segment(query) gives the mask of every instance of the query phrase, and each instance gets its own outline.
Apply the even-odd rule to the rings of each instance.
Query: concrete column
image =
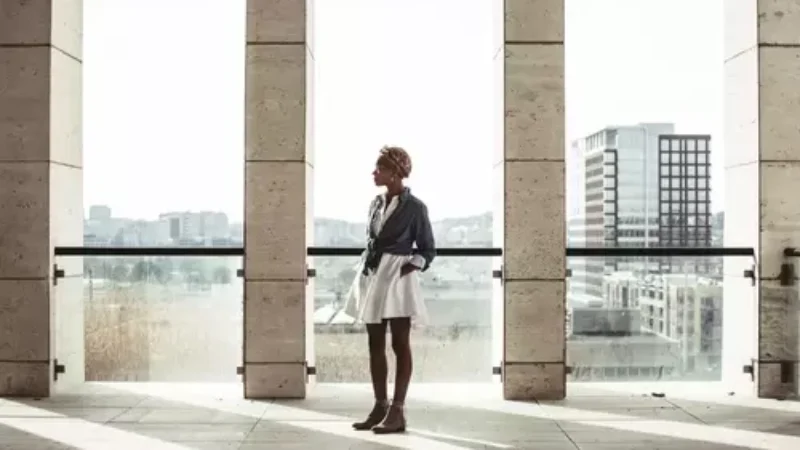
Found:
[[[82,245],[82,1],[78,0],[35,0],[31,1],[3,1],[0,10],[0,396],[47,397],[54,388],[52,361],[58,357],[75,380],[83,377],[83,316],[64,318],[65,314],[82,310],[82,292],[66,297],[63,303],[54,301],[52,246],[57,245]]]
[[[503,383],[505,399],[560,399],[565,397],[565,194],[564,0],[505,0],[504,151],[497,170],[503,170],[505,200],[504,211],[504,292],[505,298]]]
[[[798,393],[797,361],[800,357],[798,286],[782,286],[778,280],[782,263],[789,262],[797,265],[800,261],[783,260],[784,247],[800,247],[800,202],[797,197],[800,187],[800,86],[800,6],[796,0],[725,0],[726,33],[725,64],[726,89],[725,126],[726,161],[726,215],[725,244],[753,246],[758,250],[758,295],[749,299],[725,289],[725,310],[737,302],[749,302],[753,307],[742,308],[737,323],[724,319],[724,330],[746,330],[756,338],[741,337],[753,343],[725,340],[723,347],[749,344],[751,357],[759,359],[756,368],[756,389],[759,397],[780,398]],[[727,370],[742,370],[732,365]]]
[[[306,0],[247,0],[245,212],[244,389],[246,398],[304,398],[306,393],[306,248],[308,220],[308,186],[313,170],[306,144],[306,66],[311,54],[306,41]]]

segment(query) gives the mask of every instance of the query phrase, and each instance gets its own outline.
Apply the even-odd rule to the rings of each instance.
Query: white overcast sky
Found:
[[[370,173],[377,151],[384,143],[402,145],[413,155],[415,166],[410,185],[427,203],[434,219],[475,214],[491,210],[491,167],[495,114],[493,65],[495,18],[491,8],[500,7],[502,0],[316,0],[316,65],[315,106],[316,130],[315,215],[363,221],[368,200],[374,193]],[[173,210],[221,210],[240,221],[243,213],[244,22],[245,0],[84,0],[85,205],[108,204],[117,216],[153,219],[158,213]],[[607,125],[635,123],[641,121],[676,122],[679,132],[713,134],[713,209],[720,210],[724,196],[722,177],[722,0],[566,0],[567,142]]]

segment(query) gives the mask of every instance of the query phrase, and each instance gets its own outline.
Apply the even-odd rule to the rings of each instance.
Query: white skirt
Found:
[[[401,277],[401,268],[411,260],[411,256],[384,254],[375,273],[368,276],[363,276],[361,264],[357,269],[357,274],[346,300],[345,313],[359,322],[370,324],[381,323],[383,319],[410,317],[416,324],[424,324],[427,320],[427,311],[422,294],[419,271],[415,271]]]

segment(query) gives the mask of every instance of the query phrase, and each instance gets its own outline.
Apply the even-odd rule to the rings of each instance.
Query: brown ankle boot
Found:
[[[375,434],[383,434],[402,433],[406,431],[406,421],[402,404],[393,404],[389,408],[387,415],[379,425],[375,426],[372,430]]]
[[[387,401],[377,401],[372,410],[365,421],[353,423],[353,429],[362,431],[365,430],[370,430],[377,425],[386,417],[389,407]]]

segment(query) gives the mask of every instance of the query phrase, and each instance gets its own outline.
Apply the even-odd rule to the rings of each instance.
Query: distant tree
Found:
[[[132,282],[140,282],[153,281],[161,283],[166,283],[170,277],[170,272],[168,272],[156,261],[137,261],[134,265],[131,271],[130,278]]]
[[[156,279],[159,283],[164,284],[168,283],[172,278],[172,272],[164,269],[164,268],[156,264],[155,267],[156,269],[154,275]]]
[[[208,268],[204,260],[195,258],[185,258],[178,263],[178,267],[183,279],[187,282],[195,284],[207,283],[211,279],[213,274],[209,273]]]
[[[190,285],[196,286],[199,285],[205,285],[209,284],[208,279],[203,272],[196,271],[189,274],[185,274],[184,281]]]
[[[135,263],[131,271],[130,277],[131,281],[136,282],[140,282],[147,281],[150,276],[151,268],[149,262],[145,261],[139,261]]]
[[[179,269],[184,275],[188,274],[192,274],[201,270],[202,266],[199,261],[192,258],[187,258],[180,261],[179,265]]]
[[[171,280],[173,268],[172,267],[172,263],[169,259],[164,258],[148,261],[147,263],[150,279],[162,284],[166,284]]]
[[[218,284],[231,284],[232,280],[231,272],[229,268],[224,266],[218,266],[214,271],[212,277],[213,283]]]
[[[122,281],[126,281],[129,277],[130,271],[127,265],[123,264],[116,264],[111,271],[111,279],[118,282]]]
[[[113,269],[115,265],[109,261],[104,260],[100,261],[96,261],[90,264],[93,278],[98,279],[110,279],[112,276]]]

